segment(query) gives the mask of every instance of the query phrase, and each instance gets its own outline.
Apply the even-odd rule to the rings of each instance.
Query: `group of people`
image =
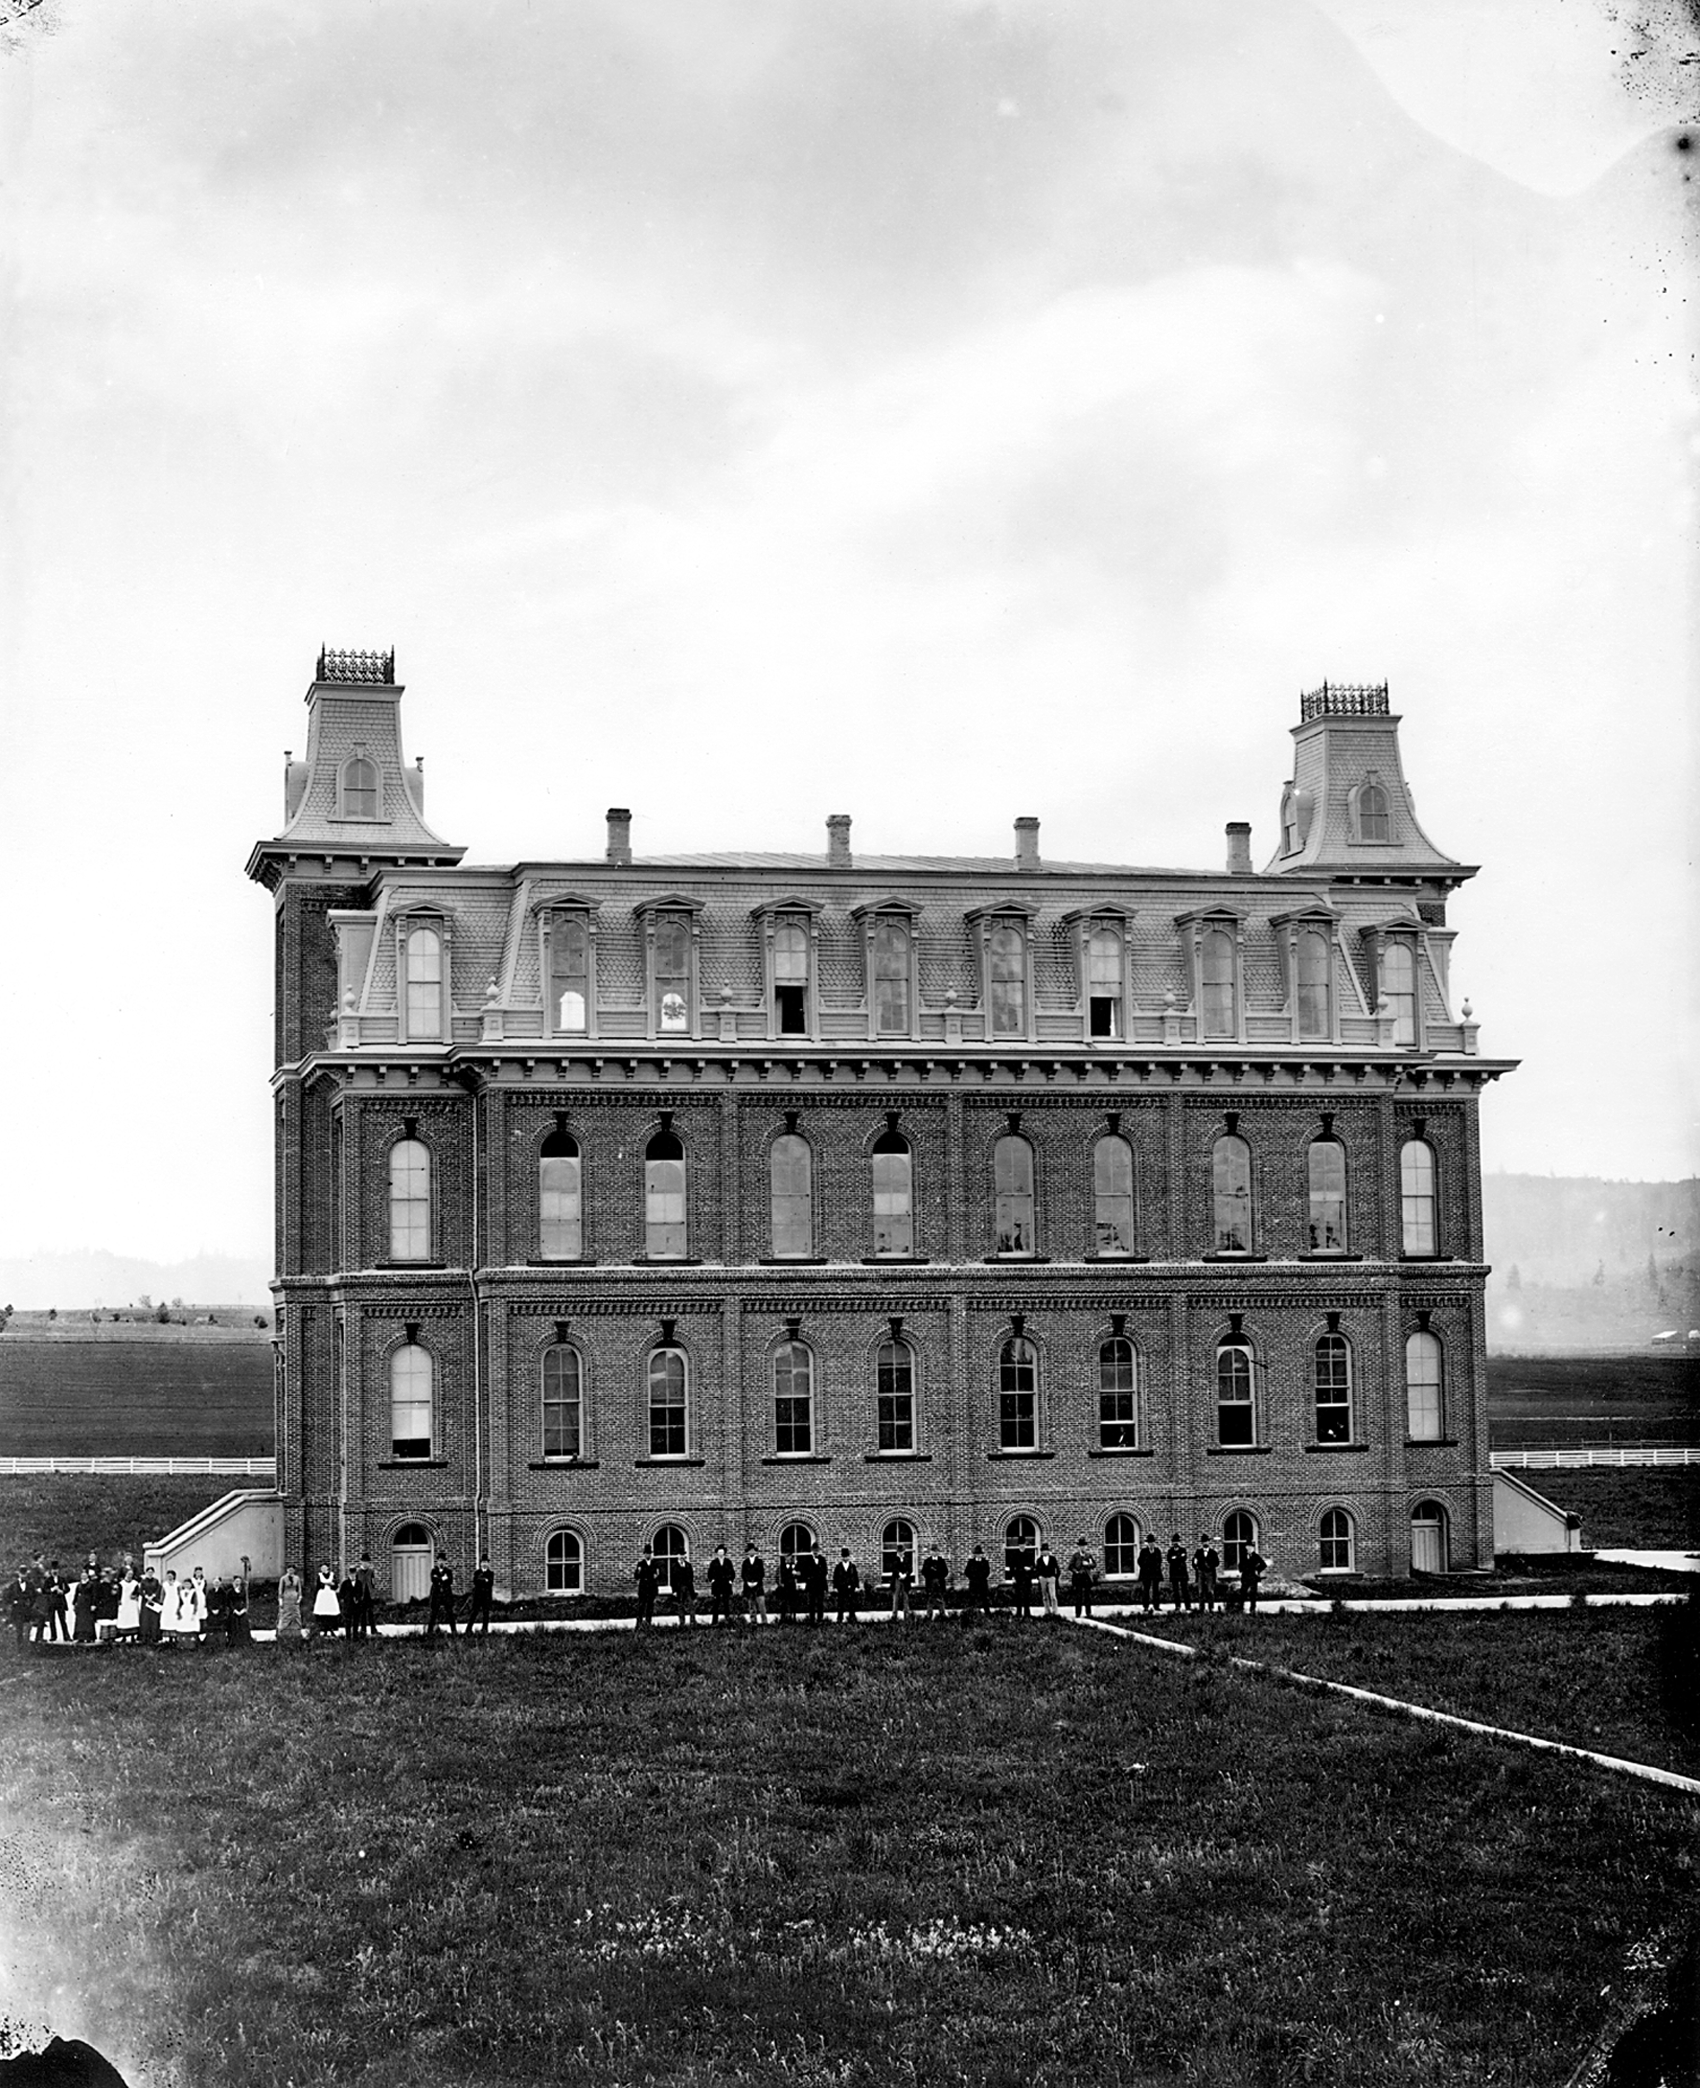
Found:
[[[1165,1554],[1152,1536],[1147,1538],[1137,1553],[1137,1581],[1142,1609],[1148,1612],[1160,1611],[1166,1578],[1171,1604],[1176,1610],[1212,1612],[1219,1606],[1256,1610],[1262,1576],[1268,1571],[1268,1564],[1254,1546],[1246,1546],[1240,1554],[1237,1584],[1230,1589],[1221,1582],[1221,1558],[1208,1532],[1201,1532],[1190,1558],[1180,1532],[1175,1532]]]
[[[6,1607],[18,1650],[57,1642],[75,1645],[132,1643],[200,1646],[212,1631],[235,1643],[250,1639],[248,1561],[244,1558],[240,1573],[209,1580],[201,1566],[181,1578],[173,1568],[160,1575],[125,1551],[116,1566],[105,1565],[94,1551],[75,1569],[67,1570],[38,1552],[27,1565],[19,1567],[6,1592]]]

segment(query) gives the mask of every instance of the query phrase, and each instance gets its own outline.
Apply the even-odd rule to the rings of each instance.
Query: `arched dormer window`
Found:
[[[1218,1347],[1216,1358],[1217,1442],[1223,1447],[1249,1447],[1256,1443],[1256,1415],[1254,1361],[1250,1344],[1237,1336],[1222,1340]]]
[[[874,1027],[877,1036],[908,1036],[911,1031],[911,964],[912,938],[909,920],[898,913],[881,914],[873,925],[872,944]]]
[[[1358,837],[1363,843],[1386,844],[1391,840],[1389,799],[1386,791],[1377,781],[1369,780],[1360,786],[1357,799]]]
[[[1201,1030],[1205,1040],[1233,1039],[1238,1033],[1238,1017],[1234,936],[1224,928],[1209,928],[1200,939]]]
[[[1098,1138],[1093,1149],[1093,1179],[1094,1209],[1093,1252],[1099,1256],[1125,1256],[1134,1253],[1134,1167],[1132,1150],[1126,1139],[1113,1132]]]
[[[1317,1339],[1313,1354],[1313,1380],[1316,1442],[1340,1444],[1352,1441],[1352,1381],[1350,1348],[1345,1336],[1332,1328]]]
[[[543,1142],[539,1162],[539,1252],[547,1260],[575,1260],[583,1257],[582,1161],[577,1139],[560,1127]]]
[[[1345,1253],[1347,1248],[1345,1148],[1335,1138],[1325,1137],[1313,1140],[1307,1152],[1308,1196],[1308,1246],[1311,1253]]]
[[[379,817],[379,777],[376,765],[366,756],[355,754],[343,766],[339,776],[340,796],[339,816],[343,818],[375,820]]]
[[[1380,993],[1382,1008],[1393,1017],[1393,1041],[1396,1046],[1411,1048],[1416,1044],[1417,982],[1415,950],[1411,942],[1403,937],[1391,937],[1383,944],[1380,968]]]
[[[810,928],[807,918],[781,916],[772,924],[773,1006],[774,1034],[805,1036],[810,1033],[809,995],[810,979]]]
[[[1421,1137],[1404,1142],[1400,1154],[1401,1207],[1401,1245],[1404,1255],[1431,1256],[1437,1252],[1435,1166],[1432,1148]]]
[[[1034,1168],[1032,1147],[1024,1137],[1012,1132],[996,1140],[993,1155],[995,1217],[995,1252],[999,1255],[1028,1256],[1036,1253]]]
[[[784,1456],[809,1456],[814,1451],[814,1356],[806,1344],[794,1338],[780,1345],[774,1356],[774,1414],[776,1455]]]
[[[1235,1132],[1218,1137],[1212,1149],[1212,1252],[1250,1254],[1253,1248],[1252,1160],[1249,1144]]]
[[[412,1339],[392,1352],[390,1363],[391,1455],[397,1460],[427,1460],[432,1456],[434,1431],[434,1376],[431,1352]]]
[[[1123,995],[1123,937],[1114,926],[1100,925],[1091,930],[1086,943],[1088,1033],[1092,1038],[1121,1039],[1125,1034]]]
[[[584,1035],[588,1031],[590,999],[590,939],[588,923],[583,914],[574,912],[553,914],[548,927],[549,1031],[557,1035]]]
[[[443,940],[438,928],[420,923],[404,930],[402,941],[406,1042],[440,1042],[445,1034]]]
[[[577,1349],[569,1343],[557,1342],[543,1351],[541,1373],[542,1454],[544,1459],[576,1459],[582,1455],[582,1360]]]
[[[1018,918],[997,917],[987,932],[986,953],[989,1008],[989,1033],[992,1038],[1025,1038],[1028,1028],[1027,979],[1027,936],[1025,922]]]
[[[415,1137],[405,1136],[391,1147],[388,1164],[389,1259],[393,1261],[426,1261],[431,1258],[432,1208],[430,1155],[425,1145]]]
[[[1320,928],[1301,929],[1296,939],[1294,954],[1298,1024],[1298,1034],[1301,1041],[1326,1041],[1332,1035],[1332,948],[1330,936]]]
[[[876,1257],[905,1257],[914,1255],[913,1164],[910,1145],[892,1122],[875,1142],[871,1154],[873,1253]]]
[[[666,1126],[652,1137],[646,1149],[644,1167],[645,1191],[645,1255],[650,1260],[683,1259],[687,1254],[686,1158],[681,1140]]]
[[[792,1130],[775,1139],[769,1154],[771,1227],[771,1254],[776,1259],[809,1259],[813,1254],[812,1211],[812,1153],[807,1140]]]
[[[652,949],[654,1021],[657,1035],[688,1035],[691,1031],[692,977],[692,931],[689,917],[682,913],[661,913],[655,918]]]

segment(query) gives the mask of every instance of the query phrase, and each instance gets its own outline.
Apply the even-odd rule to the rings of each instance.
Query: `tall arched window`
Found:
[[[1249,1144],[1235,1133],[1217,1138],[1212,1149],[1212,1194],[1214,1251],[1221,1253],[1250,1253],[1253,1241],[1252,1166]]]
[[[994,1146],[995,1250],[998,1254],[1031,1254],[1036,1251],[1033,1151],[1026,1138],[1011,1134],[999,1139]]]
[[[1347,1246],[1346,1207],[1346,1174],[1344,1148],[1336,1139],[1320,1138],[1311,1142],[1307,1154],[1308,1188],[1308,1243],[1312,1253],[1345,1253]]]
[[[688,919],[678,914],[665,914],[656,919],[653,944],[653,988],[656,1031],[662,1035],[684,1035],[690,1032],[691,976],[691,929]]]
[[[987,945],[990,995],[991,1033],[993,1037],[1026,1037],[1027,1029],[1025,930],[1019,922],[999,921],[990,928]]]
[[[389,1154],[389,1259],[396,1261],[423,1261],[431,1258],[431,1174],[429,1150],[416,1138],[408,1137],[395,1142]]]
[[[1134,1248],[1134,1166],[1131,1146],[1120,1135],[1108,1134],[1098,1139],[1093,1150],[1094,1252],[1101,1256],[1131,1255]]]
[[[430,1459],[433,1448],[433,1365],[430,1351],[411,1341],[393,1351],[390,1363],[391,1450],[394,1459]]]
[[[809,1144],[802,1136],[790,1132],[776,1138],[770,1151],[771,1251],[775,1259],[806,1259],[813,1255],[812,1218],[812,1158]]]
[[[542,1362],[542,1452],[544,1459],[580,1457],[582,1449],[582,1364],[578,1351],[569,1344],[555,1344],[544,1351]]]
[[[685,1531],[677,1525],[664,1524],[655,1531],[651,1541],[650,1550],[659,1574],[659,1586],[670,1594],[675,1586],[676,1568],[689,1557],[689,1543]]]
[[[1024,1337],[1013,1337],[1001,1346],[999,1361],[999,1445],[1003,1451],[1031,1450],[1038,1446],[1038,1384],[1037,1353],[1032,1343]]]
[[[779,1551],[780,1557],[794,1562],[812,1553],[816,1544],[816,1534],[812,1526],[805,1521],[794,1520],[787,1523],[780,1532]]]
[[[1099,1447],[1106,1449],[1131,1449],[1138,1446],[1138,1395],[1136,1354],[1132,1342],[1122,1337],[1112,1337],[1101,1344],[1099,1351]]]
[[[1231,934],[1222,929],[1211,929],[1204,934],[1200,949],[1200,964],[1202,995],[1202,1034],[1205,1039],[1230,1039],[1237,1036],[1238,1026],[1235,986],[1234,940]]]
[[[806,923],[792,918],[782,918],[775,923],[773,930],[774,1025],[777,1035],[804,1035],[808,1034],[809,930]]]
[[[911,1256],[914,1252],[912,1156],[908,1142],[892,1127],[873,1145],[871,1163],[873,1216],[873,1251],[876,1256]]]
[[[688,1374],[685,1354],[677,1347],[661,1346],[650,1352],[647,1369],[647,1398],[649,1453],[651,1458],[682,1458],[688,1454]]]
[[[1343,1509],[1335,1508],[1324,1512],[1319,1525],[1319,1565],[1322,1572],[1348,1572],[1353,1569],[1354,1533],[1351,1515]]]
[[[1402,1251],[1408,1255],[1433,1255],[1437,1250],[1436,1201],[1434,1155],[1429,1145],[1420,1138],[1404,1142],[1400,1154]]]
[[[343,767],[341,781],[341,818],[376,819],[379,812],[377,767],[371,760],[362,756],[354,756]]]
[[[1416,968],[1413,947],[1406,941],[1394,938],[1383,946],[1380,987],[1383,1008],[1393,1016],[1393,1043],[1401,1047],[1414,1047],[1416,1040]]]
[[[669,1128],[654,1134],[645,1151],[645,1253],[650,1260],[683,1259],[687,1253],[686,1166],[683,1144]]]
[[[812,1455],[814,1446],[814,1360],[811,1350],[801,1341],[784,1342],[774,1355],[775,1454],[782,1455]]]
[[[583,1546],[577,1534],[569,1530],[558,1530],[551,1533],[546,1543],[545,1558],[545,1590],[551,1594],[576,1594],[584,1591]]]
[[[1111,1516],[1106,1524],[1104,1546],[1104,1572],[1107,1579],[1133,1579],[1137,1577],[1140,1534],[1138,1524],[1131,1515],[1118,1513]]]
[[[873,941],[875,1032],[881,1036],[904,1036],[910,1034],[910,930],[908,922],[895,915],[885,915],[876,920]]]
[[[1015,1515],[1010,1518],[1004,1529],[1004,1569],[1006,1577],[1013,1577],[1017,1559],[1023,1555],[1030,1566],[1041,1544],[1041,1533],[1038,1523],[1028,1515]]]
[[[1448,1519],[1444,1506],[1435,1500],[1420,1502],[1413,1510],[1410,1523],[1411,1537],[1411,1563],[1414,1573],[1446,1573],[1449,1565]]]
[[[1352,1440],[1352,1390],[1350,1349],[1346,1337],[1331,1330],[1319,1337],[1314,1347],[1313,1376],[1316,1440],[1320,1443],[1346,1443]]]
[[[1299,1038],[1304,1041],[1326,1041],[1331,1035],[1330,991],[1332,974],[1332,952],[1329,936],[1318,929],[1305,929],[1297,937],[1296,960]]]
[[[901,1573],[913,1573],[915,1568],[916,1536],[914,1525],[905,1518],[893,1518],[883,1526],[881,1542],[881,1575],[888,1580]]]
[[[876,1355],[877,1449],[884,1454],[905,1454],[916,1449],[913,1352],[906,1341],[893,1338],[880,1342]]]
[[[1216,1392],[1218,1412],[1218,1443],[1225,1447],[1246,1447],[1256,1442],[1256,1424],[1253,1357],[1250,1347],[1243,1341],[1227,1340],[1218,1347],[1216,1358]]]
[[[1236,1573],[1240,1571],[1247,1553],[1257,1549],[1258,1532],[1255,1517],[1246,1510],[1231,1511],[1224,1519],[1223,1528],[1222,1562],[1225,1569]]]
[[[1098,927],[1091,932],[1087,944],[1088,1033],[1092,1037],[1118,1039],[1124,1035],[1122,1004],[1122,937],[1113,927]]]
[[[539,1248],[544,1259],[567,1260],[583,1258],[581,1153],[575,1137],[559,1128],[543,1142],[539,1163]]]
[[[589,988],[589,936],[586,920],[579,914],[559,914],[553,917],[549,933],[550,990],[549,997],[551,1032],[566,1035],[584,1034],[588,1026]]]
[[[1444,1360],[1440,1340],[1431,1332],[1419,1329],[1408,1336],[1405,1349],[1405,1368],[1407,1399],[1407,1436],[1412,1441],[1437,1441],[1444,1436]]]
[[[438,931],[424,926],[414,928],[405,936],[405,1005],[407,1041],[440,1041],[444,1033],[442,999],[442,941]]]
[[[1389,801],[1386,791],[1377,783],[1368,781],[1361,787],[1358,802],[1359,838],[1368,843],[1387,843],[1390,837]]]

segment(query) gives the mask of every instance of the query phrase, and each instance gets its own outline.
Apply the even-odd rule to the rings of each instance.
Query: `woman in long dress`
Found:
[[[95,1639],[97,1589],[93,1571],[85,1568],[73,1591],[73,1643],[93,1643]]]
[[[326,1565],[319,1569],[318,1582],[313,1598],[311,1618],[312,1634],[315,1638],[325,1633],[336,1634],[341,1622],[341,1609],[330,1566]]]
[[[173,1570],[168,1570],[165,1587],[164,1628],[170,1642],[177,1646],[199,1642],[200,1625],[193,1581],[186,1579],[179,1579]]]
[[[121,1584],[113,1638],[128,1640],[136,1638],[141,1631],[141,1587],[132,1570]]]
[[[233,1647],[251,1643],[248,1588],[248,1561],[244,1557],[239,1574],[231,1576],[226,1585],[225,1627],[228,1644]]]
[[[144,1644],[157,1644],[161,1634],[161,1617],[164,1600],[164,1590],[156,1574],[149,1568],[142,1576],[139,1586],[139,1641]]]
[[[300,1576],[293,1567],[287,1567],[278,1582],[276,1636],[278,1643],[299,1643],[302,1637],[302,1584]]]

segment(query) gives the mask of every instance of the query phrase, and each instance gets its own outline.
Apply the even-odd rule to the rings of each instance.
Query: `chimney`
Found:
[[[632,860],[630,832],[632,814],[628,808],[609,808],[607,812],[607,839],[606,858],[609,864],[618,867],[630,867]]]
[[[1226,872],[1231,875],[1250,875],[1253,871],[1250,846],[1251,824],[1245,821],[1233,821],[1226,824],[1227,854]]]
[[[1015,821],[1015,867],[1019,870],[1037,869],[1040,863],[1039,848],[1039,818],[1032,816],[1018,816]]]
[[[850,838],[851,816],[843,814],[834,814],[827,817],[828,848],[827,855],[828,868],[852,868]]]

